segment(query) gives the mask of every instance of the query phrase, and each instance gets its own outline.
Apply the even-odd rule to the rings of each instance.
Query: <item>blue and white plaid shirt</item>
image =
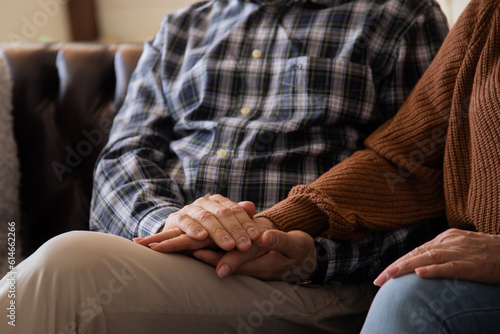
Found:
[[[438,5],[433,0],[334,0],[286,1],[279,3],[237,0],[214,0],[198,3],[166,16],[156,37],[147,43],[130,83],[125,103],[115,119],[108,143],[96,165],[90,223],[92,229],[131,238],[156,233],[169,215],[207,193],[223,195],[234,201],[247,200],[254,202],[258,213],[285,198],[292,186],[310,183],[333,166],[363,147],[363,141],[375,128],[394,115],[436,54],[448,30],[446,20]]]

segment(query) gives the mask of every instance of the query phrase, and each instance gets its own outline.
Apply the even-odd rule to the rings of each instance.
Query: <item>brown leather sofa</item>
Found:
[[[13,99],[14,131],[18,145],[21,173],[21,227],[20,231],[24,257],[29,255],[51,237],[70,230],[88,229],[89,212],[92,188],[92,177],[95,161],[107,140],[112,120],[123,102],[130,77],[142,52],[142,45],[114,45],[77,43],[50,45],[40,44],[8,45],[0,50],[5,56],[13,81]]]

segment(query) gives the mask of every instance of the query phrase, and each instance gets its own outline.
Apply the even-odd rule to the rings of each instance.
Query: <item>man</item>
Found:
[[[235,276],[222,281],[214,275],[213,268],[183,254],[163,254],[111,234],[127,237],[184,237],[177,226],[201,243],[212,242],[224,250],[236,249],[248,255],[257,246],[272,241],[274,234],[264,230],[283,227],[263,217],[251,219],[255,211],[262,212],[284,199],[293,186],[309,183],[358,149],[371,131],[394,115],[436,53],[446,33],[446,21],[436,3],[429,1],[272,1],[217,0],[193,5],[166,17],[156,38],[147,44],[131,82],[125,105],[116,117],[110,137],[96,168],[90,227],[110,234],[76,232],[60,236],[45,244],[17,269],[18,305],[34,305],[37,316],[32,322],[17,322],[23,334],[44,329],[54,332],[129,332],[168,331],[173,333],[328,332],[357,332],[375,291],[369,284],[352,285],[329,282],[316,289],[303,288],[280,281],[268,282],[248,276]],[[365,280],[380,269],[366,268],[367,259],[376,259],[391,249],[391,242],[405,248],[428,235],[427,226],[397,232],[371,235],[357,244],[344,244],[340,250],[353,255],[337,262],[341,268],[350,267],[338,277],[362,272],[354,283]],[[312,238],[299,232],[285,235],[295,246],[308,245],[307,252],[278,244],[276,250],[288,257],[280,265],[301,267],[288,278],[321,283],[327,273],[315,269],[316,249]],[[283,272],[262,269],[249,272],[254,277],[284,280]],[[358,270],[355,259],[360,248],[365,268]],[[225,268],[217,268],[221,278],[231,274]],[[165,251],[163,242],[150,247]],[[320,225],[311,235],[325,232]],[[0,286],[2,294],[7,285],[5,278]],[[2,295],[1,306],[8,301]]]
[[[353,1],[342,3],[321,0],[310,2],[285,1],[264,3],[246,1],[214,2],[196,5],[165,19],[162,29],[154,41],[146,46],[142,61],[132,81],[125,106],[115,120],[112,134],[96,169],[91,224],[93,229],[130,238],[143,237],[176,227],[183,227],[190,236],[197,238],[196,225],[202,238],[207,235],[194,216],[213,214],[227,208],[237,209],[235,202],[252,201],[258,213],[285,198],[292,187],[299,184],[309,184],[331,167],[362,147],[363,140],[379,124],[394,114],[416,82],[438,48],[446,30],[443,17],[435,3],[426,1],[403,3],[396,1]],[[211,237],[220,248],[228,250],[235,246],[245,251],[258,236],[245,231],[259,229],[241,209],[226,228],[214,228]],[[222,199],[203,199],[205,194],[220,194],[232,201],[221,204]],[[262,230],[273,227],[271,223],[260,220]],[[241,222],[245,230],[237,228]],[[320,228],[310,234],[317,235]]]

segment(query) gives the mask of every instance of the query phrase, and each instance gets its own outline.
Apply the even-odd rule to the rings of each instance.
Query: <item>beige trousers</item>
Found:
[[[0,333],[39,334],[98,333],[197,333],[240,334],[265,333],[358,333],[376,290],[369,284],[359,285],[348,285],[331,282],[319,288],[300,287],[283,282],[267,282],[246,276],[235,276],[221,280],[216,276],[214,268],[185,255],[159,253],[120,237],[100,233],[79,231],[64,234],[52,239],[0,281]]]

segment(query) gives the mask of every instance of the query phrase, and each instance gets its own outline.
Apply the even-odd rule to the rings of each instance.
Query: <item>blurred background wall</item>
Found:
[[[98,0],[100,31],[104,40],[115,40],[122,41],[127,40],[142,41],[155,35],[165,14],[201,0]],[[137,25],[130,24],[136,20]]]
[[[49,1],[39,3],[40,0],[0,0],[0,41],[47,41],[51,40],[64,41],[71,39],[69,28],[67,10],[66,4],[60,4],[54,0],[56,6],[52,9]]]
[[[152,37],[158,30],[162,19],[167,12],[173,11],[200,0],[0,0],[0,41],[24,41],[39,41],[43,42],[54,41],[87,40],[98,40],[106,42],[142,42]],[[450,25],[454,23],[467,4],[470,0],[437,0],[448,17]]]

